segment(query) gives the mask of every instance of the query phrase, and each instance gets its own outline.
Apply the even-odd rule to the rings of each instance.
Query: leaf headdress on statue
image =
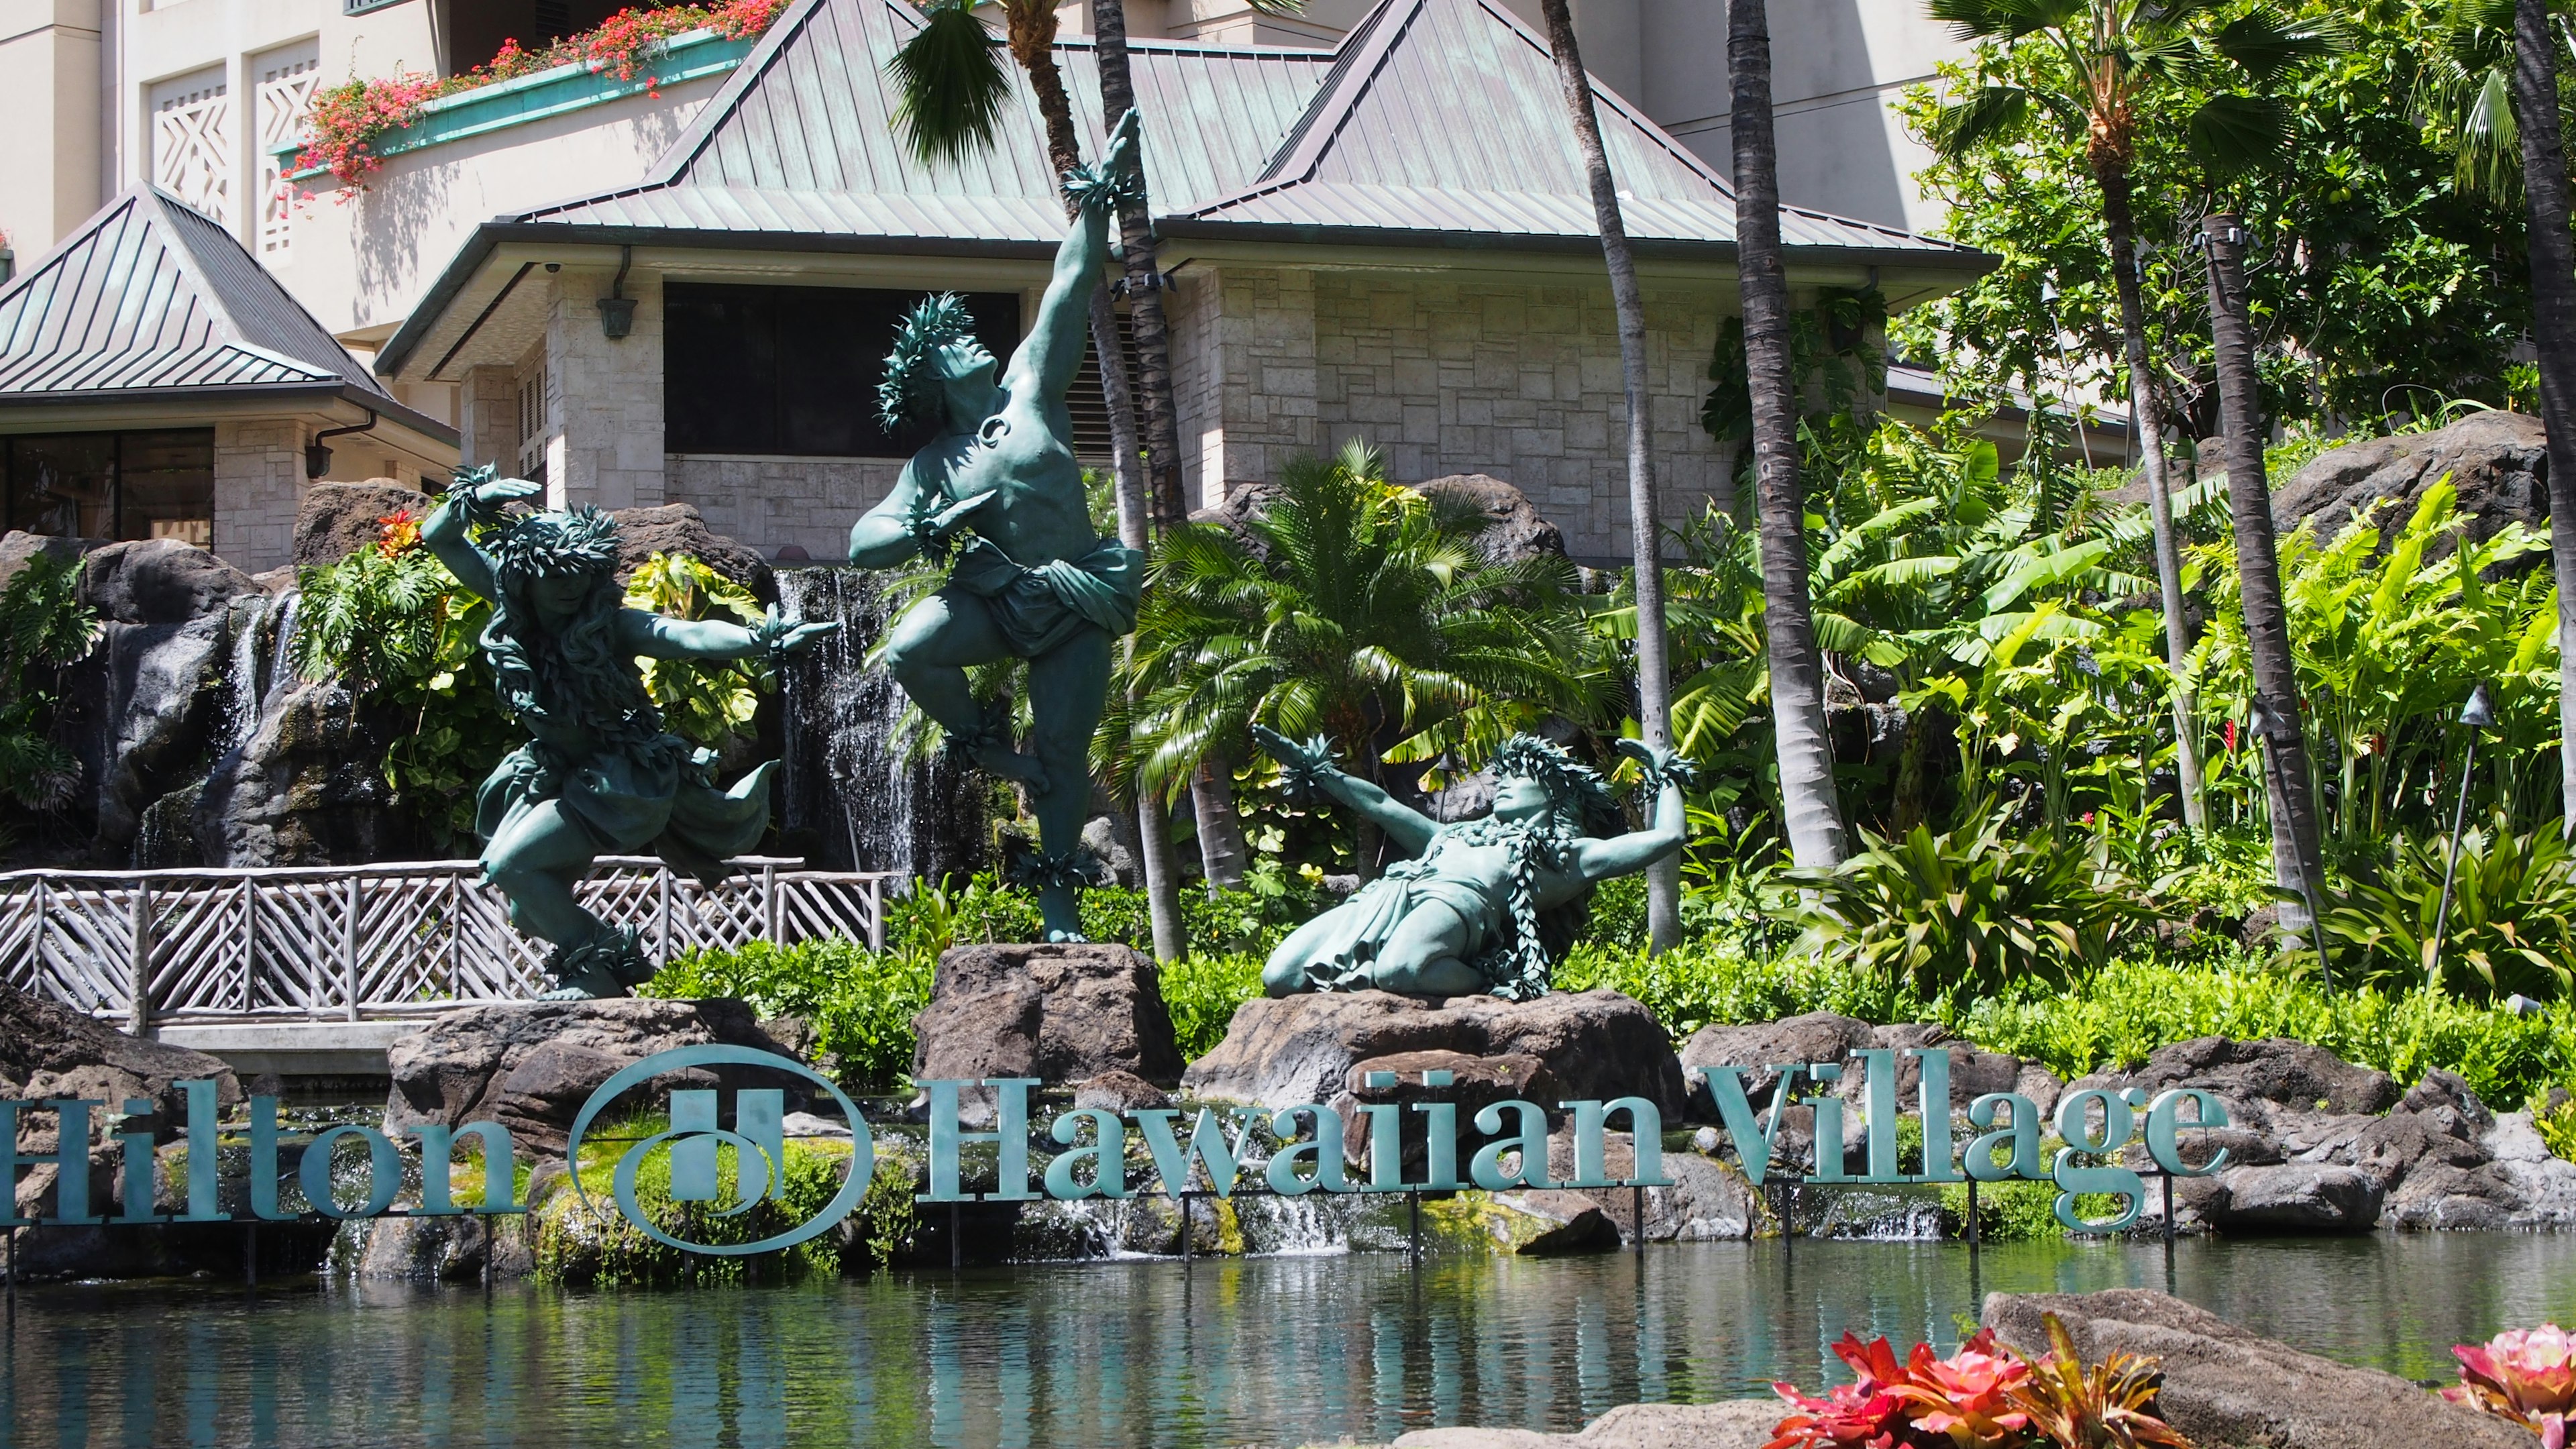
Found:
[[[972,316],[961,299],[952,292],[927,297],[908,312],[897,327],[893,348],[885,359],[885,373],[877,388],[880,425],[889,433],[936,415],[941,381],[936,358],[941,348],[974,335]]]
[[[1560,745],[1532,734],[1515,734],[1496,749],[1488,768],[1497,780],[1509,777],[1534,779],[1547,791],[1554,805],[1549,824],[1553,834],[1568,836],[1614,833],[1624,827],[1619,810],[1601,774]]]
[[[632,661],[616,647],[616,624],[624,593],[617,579],[620,531],[614,518],[592,506],[573,511],[539,513],[518,518],[481,542],[501,590],[480,642],[495,673],[496,689],[504,705],[543,738],[548,724],[576,727],[599,738],[659,736],[662,725]],[[559,577],[587,577],[592,583],[568,623],[546,626],[528,591],[537,580]]]

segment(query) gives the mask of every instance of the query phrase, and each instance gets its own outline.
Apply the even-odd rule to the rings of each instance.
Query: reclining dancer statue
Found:
[[[485,841],[483,875],[506,895],[513,925],[553,945],[546,967],[556,983],[547,1000],[620,996],[655,972],[634,930],[610,926],[580,904],[574,893],[599,854],[653,851],[710,884],[726,875],[725,859],[755,846],[767,826],[769,763],[759,765],[726,792],[711,781],[713,754],[666,732],[642,681],[635,658],[723,660],[790,654],[839,629],[836,623],[793,624],[774,613],[758,626],[677,619],[622,607],[617,523],[594,508],[510,516],[505,505],[542,491],[533,481],[497,478],[489,467],[460,472],[444,500],[421,527],[422,541],[466,588],[491,602],[491,618],[480,639],[504,708],[535,737],[501,762],[478,790],[476,830]]]
[[[1081,469],[1074,458],[1067,396],[1089,340],[1089,299],[1108,257],[1107,228],[1137,140],[1132,110],[1114,128],[1104,162],[1066,178],[1081,210],[1060,250],[1034,326],[996,382],[996,359],[973,336],[967,311],[953,294],[917,305],[901,325],[880,391],[880,415],[889,432],[910,423],[935,422],[943,434],[910,458],[889,496],[855,523],[848,558],[863,568],[892,568],[916,556],[952,561],[948,585],[912,606],[890,629],[883,651],[885,666],[914,702],[947,733],[951,749],[1024,786],[1039,825],[1041,854],[1024,876],[1037,883],[1048,941],[1080,941],[1078,893],[1095,868],[1079,844],[1092,797],[1087,748],[1104,706],[1115,639],[1135,628],[1144,558],[1092,528]],[[1027,660],[1032,727],[1027,753],[1015,748],[1008,712],[985,713],[971,691],[966,668],[1014,657]]]
[[[1555,744],[1525,733],[1506,740],[1489,763],[1495,782],[1493,813],[1482,818],[1443,826],[1391,798],[1379,786],[1336,769],[1329,745],[1320,737],[1301,745],[1257,724],[1252,732],[1262,748],[1280,762],[1292,790],[1329,797],[1367,816],[1413,858],[1397,863],[1343,904],[1298,927],[1268,958],[1262,980],[1269,996],[1367,989],[1441,997],[1486,993],[1523,1001],[1548,991],[1553,957],[1571,945],[1596,882],[1637,872],[1681,848],[1687,836],[1683,791],[1693,772],[1687,760],[1632,740],[1619,741],[1620,752],[1640,761],[1654,812],[1649,829],[1600,838],[1586,836],[1586,826],[1619,818],[1600,775]]]

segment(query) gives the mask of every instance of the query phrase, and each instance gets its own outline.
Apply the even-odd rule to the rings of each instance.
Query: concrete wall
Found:
[[[100,0],[7,0],[0,4],[0,129],[15,139],[0,166],[0,225],[23,271],[100,205]]]

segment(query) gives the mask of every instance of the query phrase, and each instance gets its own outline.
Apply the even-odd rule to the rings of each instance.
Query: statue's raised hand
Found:
[[[1323,793],[1326,782],[1339,774],[1333,749],[1329,741],[1320,734],[1301,744],[1257,722],[1248,727],[1255,744],[1281,764],[1284,784],[1293,796],[1318,796]]]
[[[490,477],[477,480],[470,485],[469,495],[475,503],[487,508],[494,508],[542,494],[545,488],[542,483],[526,479]]]
[[[1672,749],[1655,746],[1642,740],[1622,738],[1613,745],[1616,752],[1639,763],[1644,787],[1649,794],[1658,793],[1667,783],[1686,789],[1694,782],[1697,771],[1691,761]]]
[[[1103,156],[1103,166],[1113,175],[1124,174],[1136,156],[1139,144],[1140,124],[1138,112],[1132,107],[1123,113],[1111,130]]]
[[[773,605],[763,620],[749,628],[753,638],[775,658],[798,653],[820,640],[839,632],[842,626],[836,621],[798,623],[782,618]]]

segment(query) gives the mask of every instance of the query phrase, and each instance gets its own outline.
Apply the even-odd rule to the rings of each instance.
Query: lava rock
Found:
[[[1480,552],[1490,564],[1567,557],[1561,529],[1541,516],[1524,492],[1508,482],[1480,472],[1434,478],[1411,486],[1412,490],[1443,506],[1479,517],[1485,526],[1475,539]]]
[[[174,1141],[185,1126],[185,1101],[176,1084],[185,1080],[214,1080],[219,1111],[240,1105],[244,1096],[235,1074],[219,1058],[125,1033],[87,1014],[0,984],[0,1097],[17,1100],[87,1099],[108,1104],[90,1113],[90,1190],[94,1211],[110,1211],[121,1198],[119,1179],[123,1155],[114,1134],[147,1129],[160,1144]],[[105,1234],[50,1229],[34,1238],[51,1256],[33,1272],[101,1272],[126,1249]],[[57,1168],[42,1162],[25,1171],[13,1185],[20,1216],[51,1215]],[[15,1150],[26,1155],[53,1153],[60,1143],[56,1114],[40,1107],[21,1112]],[[134,1099],[153,1103],[149,1116],[135,1120],[113,1117]]]
[[[1446,1049],[1397,1053],[1352,1064],[1342,1090],[1329,1103],[1342,1119],[1346,1155],[1352,1163],[1366,1164],[1370,1160],[1372,1120],[1364,1106],[1392,1104],[1400,1109],[1402,1178],[1419,1182],[1427,1169],[1427,1119],[1413,1108],[1424,1103],[1447,1102],[1456,1106],[1458,1162],[1463,1166],[1489,1138],[1474,1127],[1475,1116],[1488,1105],[1508,1100],[1531,1101],[1550,1108],[1565,1096],[1544,1060],[1529,1054],[1506,1054],[1478,1057]],[[1427,1072],[1450,1073],[1448,1086],[1426,1085]],[[1395,1079],[1392,1086],[1370,1086],[1370,1077],[1390,1073]]]
[[[2217,1177],[2226,1195],[2203,1209],[2203,1216],[2223,1230],[2298,1233],[2349,1233],[2370,1231],[2377,1223],[2385,1191],[2370,1175],[2350,1166],[2298,1162],[2225,1168]]]
[[[610,516],[619,524],[620,580],[628,578],[655,553],[687,554],[747,590],[764,603],[778,603],[779,597],[775,576],[768,561],[750,547],[710,529],[698,509],[688,503],[614,510]]]
[[[1480,1216],[1495,1243],[1523,1256],[1546,1256],[1615,1251],[1621,1246],[1621,1233],[1600,1203],[1588,1194],[1555,1188],[1493,1194]]]
[[[224,613],[234,598],[261,591],[254,579],[207,551],[173,538],[110,543],[87,554],[78,596],[105,621],[133,625],[176,625]]]
[[[1453,1427],[1411,1431],[1396,1438],[1390,1449],[1763,1449],[1789,1410],[1776,1397],[1705,1404],[1632,1404],[1611,1408],[1576,1434],[1553,1434],[1514,1428]]]
[[[1760,1213],[1755,1204],[1756,1190],[1732,1167],[1694,1152],[1667,1151],[1660,1156],[1662,1174],[1671,1184],[1641,1188],[1568,1188],[1593,1199],[1627,1243],[1635,1243],[1638,1231],[1637,1209],[1642,1196],[1647,1241],[1742,1241],[1751,1238]],[[1607,1131],[1604,1135],[1604,1171],[1613,1179],[1636,1176],[1633,1134]],[[1561,1128],[1549,1138],[1548,1176],[1559,1183],[1574,1179],[1572,1131]]]
[[[2042,1316],[2053,1313],[2062,1321],[2079,1354],[2090,1364],[2116,1351],[2154,1356],[2164,1372],[2158,1412],[2196,1444],[2214,1446],[2297,1446],[2302,1449],[2532,1449],[2531,1432],[2449,1403],[2394,1375],[2335,1363],[2258,1336],[2176,1298],[2149,1290],[2123,1289],[2086,1295],[1990,1293],[1983,1306],[1982,1320],[2003,1342],[2034,1356],[2050,1350]]]
[[[1074,1104],[1077,1109],[1103,1109],[1122,1113],[1172,1106],[1172,1098],[1161,1089],[1130,1072],[1113,1068],[1099,1073],[1082,1082],[1075,1090]]]
[[[376,546],[382,539],[382,519],[399,511],[408,511],[415,520],[424,520],[437,503],[426,492],[382,476],[357,483],[316,483],[308,488],[298,508],[292,536],[292,559],[297,566],[334,565],[360,549]]]
[[[2380,551],[2412,515],[2423,491],[2447,476],[2458,492],[2457,507],[2474,539],[2485,541],[2513,522],[2547,541],[2547,432],[2539,419],[2507,411],[2479,412],[2432,432],[2371,439],[2319,455],[2271,495],[2276,526],[2282,534],[2310,520],[2321,543],[2347,528],[2355,510],[2377,507],[2375,522],[2382,534]],[[2546,566],[2546,550],[2516,562],[2516,572]],[[2428,549],[2427,561],[2447,556],[2452,545],[2444,538]]]
[[[527,1278],[535,1272],[535,1261],[522,1220],[516,1217],[488,1217],[470,1214],[450,1217],[387,1217],[344,1224],[341,1230],[344,1241],[335,1255],[351,1260],[356,1277],[430,1282]]]
[[[2209,1090],[2226,1102],[2232,1119],[2257,1127],[2267,1124],[2274,1110],[2374,1115],[2397,1105],[2403,1092],[2385,1072],[2350,1064],[2320,1047],[2281,1038],[2246,1042],[2212,1035],[2160,1048],[2132,1072],[2098,1072],[2069,1085],[2069,1090],[2142,1088],[2153,1094],[2178,1086]]]
[[[1223,1043],[1189,1067],[1180,1084],[1190,1094],[1279,1108],[1328,1100],[1348,1087],[1352,1067],[1376,1057],[1441,1050],[1469,1057],[1531,1056],[1543,1063],[1567,1101],[1636,1095],[1654,1103],[1668,1121],[1678,1118],[1683,1102],[1683,1080],[1668,1037],[1650,1012],[1631,998],[1608,990],[1551,994],[1520,1004],[1490,996],[1458,997],[1439,1002],[1378,991],[1309,994],[1252,1000],[1237,1009]]]
[[[1857,1019],[1828,1012],[1815,1012],[1766,1023],[1704,1026],[1683,1045],[1679,1059],[1689,1081],[1693,1104],[1710,1116],[1715,1110],[1699,1068],[1717,1066],[1742,1066],[1747,1100],[1759,1110],[1766,1109],[1780,1076],[1772,1067],[1788,1064],[1842,1063],[1852,1051],[1879,1045],[1876,1029]]]
[[[65,538],[36,534],[21,530],[12,530],[0,535],[0,589],[5,589],[34,557],[43,556],[66,561],[79,559],[87,553],[106,546],[107,540]]]
[[[389,1045],[388,1061],[392,1082],[383,1125],[389,1136],[415,1124],[436,1123],[454,1128],[474,1119],[499,1121],[526,1152],[541,1156],[563,1151],[572,1121],[590,1095],[617,1071],[655,1053],[683,1046],[719,1044],[776,1052],[779,1045],[759,1030],[754,1012],[742,1002],[730,999],[676,1000],[617,998],[599,1000],[493,1004],[457,1008]],[[663,1100],[671,1087],[781,1087],[792,1109],[804,1101],[800,1078],[751,1067],[673,1072],[652,1084],[653,1101]]]
[[[916,1081],[1033,1077],[1051,1085],[1086,1081],[1115,1069],[1149,1082],[1167,1084],[1180,1079],[1183,1064],[1153,961],[1120,944],[1068,943],[955,946],[943,954],[936,971],[931,1002],[915,1019],[917,1042],[912,1074]],[[960,1094],[966,1115],[980,1124],[988,1121],[988,1089]]]
[[[224,867],[301,866],[401,858],[396,852],[407,832],[395,816],[392,792],[383,777],[384,746],[348,691],[337,679],[301,684],[272,710],[249,739],[219,756],[189,804],[189,830],[201,862]]]

